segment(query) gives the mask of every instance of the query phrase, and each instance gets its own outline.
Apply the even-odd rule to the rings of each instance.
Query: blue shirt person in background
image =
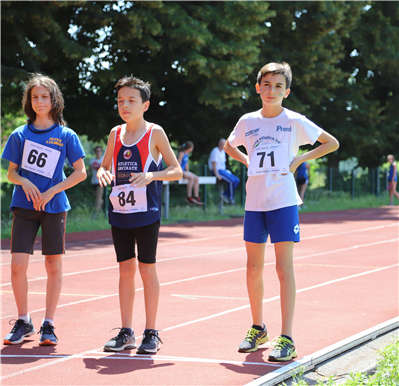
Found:
[[[191,205],[205,205],[201,201],[199,195],[199,179],[197,175],[193,173],[189,170],[189,158],[190,154],[194,149],[194,145],[192,141],[187,141],[179,147],[178,152],[178,161],[183,171],[183,178],[188,180],[187,189],[187,194],[186,201]],[[194,197],[192,194],[194,189]]]
[[[392,155],[387,155],[387,160],[390,164],[388,179],[388,189],[390,198],[390,202],[389,205],[393,205],[393,198],[394,194],[399,200],[399,195],[397,191],[396,192],[397,180],[397,165],[395,161],[395,157]]]
[[[307,187],[309,182],[310,174],[310,167],[308,163],[304,162],[297,168],[296,175],[296,180],[298,191],[302,201],[304,202],[304,198]],[[305,207],[303,202],[302,204],[298,206],[299,211],[300,210]]]

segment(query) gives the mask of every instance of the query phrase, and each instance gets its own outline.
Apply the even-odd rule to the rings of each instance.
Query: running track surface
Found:
[[[2,385],[243,385],[284,365],[268,362],[271,343],[264,344],[257,352],[248,354],[238,353],[237,349],[251,323],[245,280],[246,255],[242,235],[242,218],[223,221],[161,226],[157,266],[161,287],[161,294],[157,325],[164,344],[159,352],[152,356],[137,355],[135,349],[113,354],[102,352],[102,346],[118,332],[109,330],[120,326],[118,295],[118,270],[109,231],[67,234],[67,253],[63,259],[64,282],[55,322],[59,345],[54,347],[38,347],[38,334],[28,338],[22,345],[2,347]],[[296,244],[294,253],[297,293],[294,333],[299,359],[369,328],[398,316],[398,207],[382,207],[373,209],[300,214],[301,226],[301,242]],[[264,309],[265,321],[272,339],[280,333],[279,284],[275,270],[273,246],[266,246]],[[46,277],[39,241],[29,266],[29,308],[37,331],[44,315]],[[9,268],[10,256],[7,241],[2,244],[2,330],[3,338],[10,330],[9,320],[15,317],[16,310],[11,289]],[[139,344],[144,326],[144,308],[142,282],[137,274],[134,316],[134,330]]]

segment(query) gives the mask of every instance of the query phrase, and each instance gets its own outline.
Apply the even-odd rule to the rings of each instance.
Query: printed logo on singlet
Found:
[[[245,135],[247,137],[255,134],[259,132],[260,128],[257,128],[257,129],[246,132]]]
[[[152,207],[147,210],[151,211],[159,211],[159,208],[157,207]]]
[[[277,126],[277,127],[276,131],[289,132],[293,131],[292,130],[292,127],[290,126],[291,127],[287,127]]]
[[[126,160],[131,158],[132,155],[132,151],[130,150],[125,150],[123,153],[124,160],[125,158]]]

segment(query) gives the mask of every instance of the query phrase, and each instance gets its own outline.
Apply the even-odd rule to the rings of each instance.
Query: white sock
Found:
[[[27,314],[18,315],[18,319],[22,319],[23,320],[27,323],[29,322],[29,313]]]
[[[54,319],[49,318],[45,317],[42,322],[42,326],[46,321],[50,323],[51,323],[52,326],[54,326]]]

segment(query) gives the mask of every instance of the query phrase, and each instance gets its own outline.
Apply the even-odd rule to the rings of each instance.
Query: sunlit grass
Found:
[[[359,196],[352,199],[350,194],[342,192],[330,192],[324,191],[316,197],[305,198],[305,207],[301,212],[312,212],[377,207],[387,205],[389,201],[388,194],[384,191],[378,198],[374,195],[369,195]],[[202,207],[186,205],[171,206],[168,220],[163,219],[161,224],[170,224],[186,222],[197,222],[227,219],[233,217],[244,216],[244,208],[240,205],[231,206],[227,205],[223,205],[223,214],[219,215],[219,209],[216,203],[210,202],[205,212]],[[103,212],[95,214],[92,207],[83,206],[75,208],[68,212],[67,223],[67,233],[109,229],[107,215]],[[11,238],[11,219],[2,219],[1,239]]]

